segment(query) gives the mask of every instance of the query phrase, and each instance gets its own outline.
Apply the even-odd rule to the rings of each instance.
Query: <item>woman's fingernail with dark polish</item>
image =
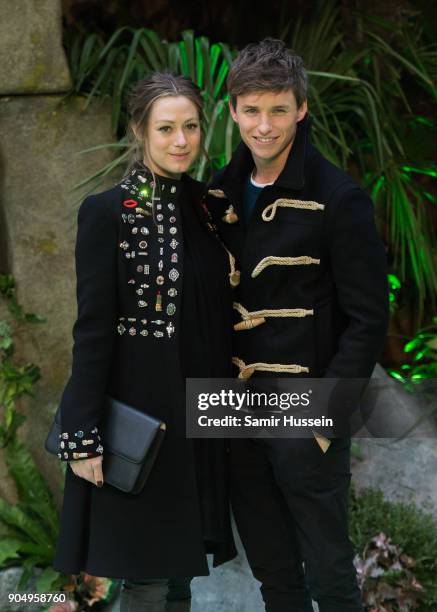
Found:
[[[98,487],[102,487],[103,485],[103,481],[97,481],[97,483],[96,483]]]

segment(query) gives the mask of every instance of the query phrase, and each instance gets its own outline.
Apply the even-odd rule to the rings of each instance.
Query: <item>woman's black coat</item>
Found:
[[[163,219],[155,223],[146,202],[150,195],[142,199],[130,179],[105,192],[86,198],[79,210],[76,256],[78,316],[73,332],[74,340],[72,373],[61,400],[62,432],[68,432],[70,442],[79,430],[89,437],[94,427],[99,427],[105,393],[109,394],[166,422],[167,432],[156,463],[143,491],[134,497],[106,484],[100,488],[77,476],[67,467],[60,533],[54,566],[59,571],[77,573],[82,570],[97,576],[137,578],[206,575],[208,571],[205,555],[192,440],[185,438],[184,384],[178,347],[183,277],[184,241],[178,205],[168,208],[172,201],[177,201],[181,187],[194,199],[203,223],[208,225],[208,217],[199,204],[204,186],[184,175],[181,181],[162,181],[156,188],[162,189],[161,198]],[[230,528],[225,482],[224,453],[222,462],[215,459],[210,477],[220,495],[214,511],[218,514],[223,538],[219,547],[215,549],[215,565],[235,556]],[[157,290],[161,293],[162,311],[156,312]],[[211,234],[211,248],[217,248],[216,238]],[[164,260],[164,268],[159,270],[160,260]],[[222,355],[230,364],[230,356]]]

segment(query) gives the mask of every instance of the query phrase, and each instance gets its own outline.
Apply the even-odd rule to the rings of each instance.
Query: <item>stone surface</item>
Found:
[[[253,578],[240,540],[234,526],[234,533],[239,554],[237,558],[217,568],[213,568],[209,559],[210,576],[194,578],[192,582],[192,602],[190,612],[264,612],[265,609],[259,589],[260,583]],[[106,608],[106,612],[120,612],[119,599]],[[314,612],[318,612],[318,605],[314,603]]]
[[[237,558],[217,568],[210,567],[211,576],[195,578],[192,583],[192,592],[193,596],[191,612],[262,612],[264,607],[259,588],[260,583],[253,578],[240,540],[234,527],[234,532],[239,554]]]
[[[17,567],[12,567],[0,571],[0,608],[2,612],[40,612],[41,608],[41,603],[35,603],[25,602],[19,603],[9,602],[9,595],[16,593],[32,593],[36,592],[35,585],[35,578],[31,579],[25,588],[20,588],[18,591],[18,584],[22,574],[23,570]],[[35,574],[40,573],[38,569]]]
[[[57,0],[1,0],[0,7],[1,36],[0,41],[0,94],[46,93],[65,92],[71,87],[71,79],[62,43],[61,2]]]
[[[398,382],[388,376],[378,365],[374,373],[374,381],[377,385],[378,391],[374,402],[375,406],[372,416],[366,424],[368,430],[375,430],[384,436],[384,432],[391,437],[365,438],[357,440],[363,457],[362,461],[354,460],[352,468],[353,480],[358,490],[367,487],[382,490],[387,499],[393,501],[412,501],[437,518],[437,428],[434,416],[424,419],[411,433],[406,439],[396,439],[412,427],[424,413],[425,405],[419,396],[406,393]],[[369,435],[363,430],[363,435]]]
[[[60,499],[60,472],[57,459],[50,457],[42,447],[70,370],[72,339],[71,331],[76,315],[74,248],[78,204],[83,197],[84,191],[72,193],[72,187],[112,160],[112,152],[101,150],[90,154],[78,155],[79,151],[98,144],[113,142],[110,125],[110,108],[100,102],[83,111],[84,98],[71,98],[61,104],[61,96],[23,96],[0,99],[0,156],[4,170],[0,190],[0,205],[6,218],[10,271],[15,276],[18,300],[25,310],[46,317],[46,324],[15,324],[16,361],[21,363],[32,362],[41,368],[42,379],[37,385],[35,397],[21,402],[28,419],[21,430],[39,466]],[[116,182],[116,177],[110,177],[97,191],[103,190]]]

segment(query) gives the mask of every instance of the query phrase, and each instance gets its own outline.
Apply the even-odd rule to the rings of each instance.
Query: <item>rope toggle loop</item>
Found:
[[[304,372],[309,373],[309,369],[308,367],[295,364],[275,364],[259,362],[246,365],[243,360],[237,357],[233,357],[232,360],[233,364],[239,368],[240,372],[238,378],[243,379],[247,379],[251,377],[256,370],[261,371],[298,374]]]
[[[295,317],[299,318],[315,314],[314,313],[314,309],[308,309],[299,308],[291,309],[267,309],[250,312],[240,304],[234,301],[233,307],[241,316],[243,320],[234,325],[234,331],[250,330],[267,322],[265,317]]]
[[[265,208],[262,213],[262,219],[267,222],[272,221],[274,218],[278,207],[293,208],[318,211],[316,210],[324,210],[325,205],[313,201],[295,200],[293,199],[279,198]]]
[[[287,257],[267,256],[260,261],[251,273],[251,277],[254,278],[260,274],[265,268],[271,265],[303,265],[320,264],[320,259],[313,258],[309,256]]]

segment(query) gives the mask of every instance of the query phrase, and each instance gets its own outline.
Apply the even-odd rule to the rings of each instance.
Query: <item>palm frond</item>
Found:
[[[47,530],[45,538],[49,537],[51,541],[55,540],[57,536],[59,519],[56,505],[48,486],[37,467],[29,452],[16,437],[6,446],[6,461],[9,472],[15,481],[20,502],[20,507],[30,515],[39,519],[39,524]]]
[[[311,21],[297,20],[280,26],[289,33],[289,44],[304,58],[309,74],[309,108],[314,118],[313,141],[328,159],[347,170],[351,167],[360,172],[362,184],[374,194],[378,217],[386,220],[387,230],[383,228],[397,273],[404,279],[412,279],[419,305],[418,312],[423,312],[425,300],[437,292],[437,279],[434,270],[435,244],[429,228],[429,214],[425,203],[433,199],[420,182],[401,171],[407,162],[403,126],[412,113],[412,104],[402,82],[408,74],[432,99],[436,100],[437,45],[425,43],[420,30],[409,17],[401,29],[388,19],[373,18],[357,12],[356,19],[363,42],[356,44],[346,39],[340,27],[340,8],[330,1],[317,4],[316,14]],[[211,44],[206,37],[196,37],[191,30],[185,31],[178,42],[163,41],[150,29],[120,28],[105,43],[95,35],[79,36],[69,46],[69,60],[74,80],[74,90],[87,94],[89,103],[94,96],[111,98],[114,135],[124,134],[127,91],[134,82],[155,70],[165,70],[190,76],[202,89],[206,119],[205,142],[207,155],[215,169],[229,161],[232,151],[238,140],[238,134],[228,110],[225,80],[235,52],[223,43]],[[121,172],[128,156],[127,143],[122,135],[117,142],[96,146],[95,150],[107,146],[120,153],[109,164],[74,187],[95,188],[98,181],[112,172]],[[193,170],[197,179],[208,177],[207,157],[203,156]],[[380,28],[392,35],[385,40]]]

